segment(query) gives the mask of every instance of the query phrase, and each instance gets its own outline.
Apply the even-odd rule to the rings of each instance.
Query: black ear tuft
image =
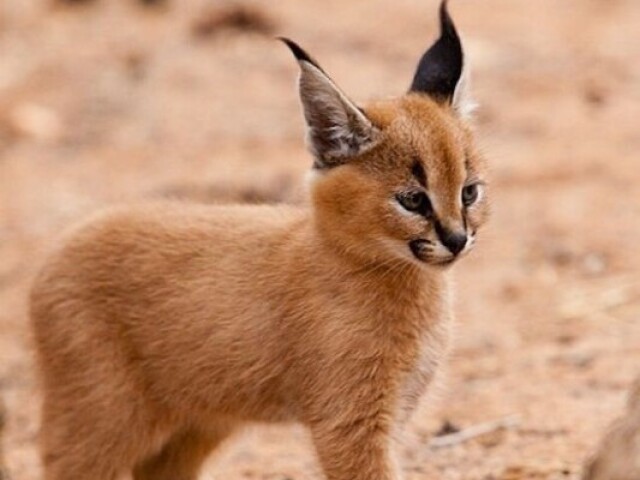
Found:
[[[297,61],[301,62],[303,61],[309,63],[320,70],[323,71],[317,62],[303,49],[298,44],[291,40],[285,37],[278,37],[278,39],[287,45],[292,52],[295,57]]]
[[[440,9],[440,21],[441,33],[439,38],[427,52],[421,58],[411,86],[410,91],[426,93],[441,101],[452,102],[457,84],[462,76],[463,62],[463,52],[460,38],[447,9],[447,0],[443,0]]]

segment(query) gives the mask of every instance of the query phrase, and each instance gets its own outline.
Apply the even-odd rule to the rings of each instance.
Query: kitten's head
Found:
[[[468,106],[462,85],[463,55],[461,42],[443,1],[440,12],[441,36],[421,58],[409,91],[397,99],[373,102],[361,109],[347,97],[308,54],[291,41],[284,39],[295,55],[301,68],[300,93],[308,131],[308,142],[315,159],[312,175],[312,202],[319,232],[344,251],[369,259],[387,262],[390,257],[422,265],[445,266],[472,249],[478,229],[486,220],[488,209],[483,162],[476,148],[467,122]]]

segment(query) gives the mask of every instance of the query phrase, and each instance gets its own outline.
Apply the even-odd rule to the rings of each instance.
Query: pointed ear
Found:
[[[438,39],[421,58],[409,91],[427,94],[439,101],[453,104],[456,109],[464,113],[469,108],[463,104],[467,93],[463,91],[465,82],[461,82],[463,71],[464,58],[462,46],[458,33],[447,9],[447,0],[443,0],[440,7],[440,25],[441,33]]]
[[[308,145],[315,158],[314,168],[330,168],[347,162],[351,158],[368,150],[374,146],[379,132],[366,115],[341,91],[316,62],[304,50],[291,40],[284,38],[280,38],[292,51],[298,62],[301,70],[299,82],[299,91],[308,130]]]

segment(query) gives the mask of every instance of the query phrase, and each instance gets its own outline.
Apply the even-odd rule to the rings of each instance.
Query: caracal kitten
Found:
[[[422,57],[408,92],[400,97],[357,107],[302,48],[285,39],[301,68],[299,87],[313,163],[307,206],[205,206],[165,203],[109,211],[77,228],[49,260],[35,282],[31,297],[31,316],[43,383],[42,452],[46,480],[114,480],[129,473],[137,480],[194,480],[208,455],[235,430],[249,422],[300,422],[308,427],[322,469],[329,480],[396,480],[401,478],[393,444],[447,352],[451,318],[448,267],[471,250],[488,213],[484,168],[465,117],[466,106],[462,89],[463,53],[459,37],[443,2],[440,13],[441,36]]]

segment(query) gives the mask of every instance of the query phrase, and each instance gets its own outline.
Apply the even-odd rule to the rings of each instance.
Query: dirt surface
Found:
[[[602,436],[607,424],[622,411],[627,388],[640,370],[640,170],[637,157],[640,150],[640,3],[636,0],[456,0],[450,7],[463,33],[472,66],[474,93],[479,102],[478,131],[492,167],[493,218],[473,255],[456,267],[458,328],[444,388],[425,403],[412,424],[403,454],[408,479],[487,480],[578,479],[583,461]],[[288,51],[271,37],[277,33],[292,37],[310,50],[355,100],[398,94],[406,89],[419,56],[435,34],[436,1],[428,0],[287,0],[247,4],[234,13],[232,2],[195,0],[168,1],[104,0],[82,1],[2,0],[0,4],[0,392],[8,411],[4,450],[14,480],[40,479],[36,448],[38,392],[32,367],[25,310],[25,295],[35,267],[60,231],[95,210],[114,203],[169,196],[205,201],[274,201],[298,198],[302,176],[312,163],[304,149],[302,119],[293,82],[298,70]],[[260,427],[234,439],[209,466],[203,478],[294,480],[321,477],[302,427]],[[452,431],[507,419],[509,427],[468,441],[435,448],[429,439],[447,423]]]

